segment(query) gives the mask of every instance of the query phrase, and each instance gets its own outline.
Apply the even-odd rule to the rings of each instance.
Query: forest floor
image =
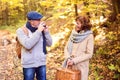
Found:
[[[23,75],[22,68],[21,64],[20,59],[19,60],[15,51],[15,45],[16,43],[14,35],[12,35],[11,34],[7,32],[8,33],[2,34],[5,32],[1,31],[3,32],[0,31],[1,35],[0,33],[0,80],[23,80]],[[47,63],[46,61],[47,67],[47,80],[55,80],[55,76],[56,68],[61,67],[62,64],[64,59],[63,50],[64,52],[64,47],[66,43],[66,41],[63,36],[64,34],[64,33],[62,34],[56,34],[53,36],[52,34],[53,39],[54,37],[54,42],[56,42],[52,47],[48,48],[47,47],[48,52],[47,57]],[[89,80],[120,80],[120,79],[113,79],[114,72],[109,70],[105,63],[109,61],[110,60],[108,60],[101,55],[95,56],[94,54],[93,57],[90,62],[90,67]],[[58,40],[56,39],[55,41],[55,38],[58,38]],[[13,37],[11,39],[10,35],[11,36]],[[58,37],[55,36],[57,35]],[[106,74],[107,73],[109,74]]]

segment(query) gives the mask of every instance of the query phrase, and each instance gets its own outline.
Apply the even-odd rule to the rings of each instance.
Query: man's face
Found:
[[[33,27],[37,28],[40,23],[40,20],[30,20],[30,22],[32,26]]]

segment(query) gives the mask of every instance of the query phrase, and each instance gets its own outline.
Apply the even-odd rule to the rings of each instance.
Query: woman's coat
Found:
[[[65,52],[65,57],[66,59],[70,57],[71,56],[75,57],[73,58],[72,59],[74,63],[73,68],[74,69],[76,69],[81,71],[81,80],[88,80],[89,65],[89,59],[92,57],[93,53],[94,43],[94,39],[93,34],[90,34],[89,36],[82,41],[78,43],[73,43],[72,54],[71,55],[69,54],[67,49],[68,43],[67,44],[65,47],[64,54]]]

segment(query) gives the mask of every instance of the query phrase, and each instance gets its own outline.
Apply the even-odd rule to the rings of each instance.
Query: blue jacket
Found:
[[[46,56],[43,52],[43,39],[42,32],[41,32],[37,30],[33,33],[28,29],[29,35],[27,36],[22,29],[23,28],[18,28],[16,32],[17,34],[18,39],[19,41],[22,45],[23,46],[21,50],[21,62],[23,67],[26,68],[34,67],[38,67],[42,65],[46,65]],[[49,32],[45,32],[46,41],[46,45],[49,46],[53,45],[52,44],[52,38]]]

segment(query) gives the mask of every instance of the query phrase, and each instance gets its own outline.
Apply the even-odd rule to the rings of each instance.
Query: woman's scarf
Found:
[[[91,34],[94,33],[90,30],[84,31],[80,31],[79,33],[74,30],[73,29],[69,39],[67,49],[70,55],[72,52],[73,43],[78,43],[82,41]],[[67,60],[70,58],[66,58],[68,59],[65,59],[62,65],[62,67],[64,67],[65,68],[67,64]]]
[[[93,33],[91,30],[84,31],[80,31],[79,33],[74,30],[76,29],[74,29],[71,34],[70,39],[69,37],[68,47],[67,48],[69,53],[71,54],[72,52],[73,43],[78,43],[82,41],[87,37],[89,37],[87,36]]]

